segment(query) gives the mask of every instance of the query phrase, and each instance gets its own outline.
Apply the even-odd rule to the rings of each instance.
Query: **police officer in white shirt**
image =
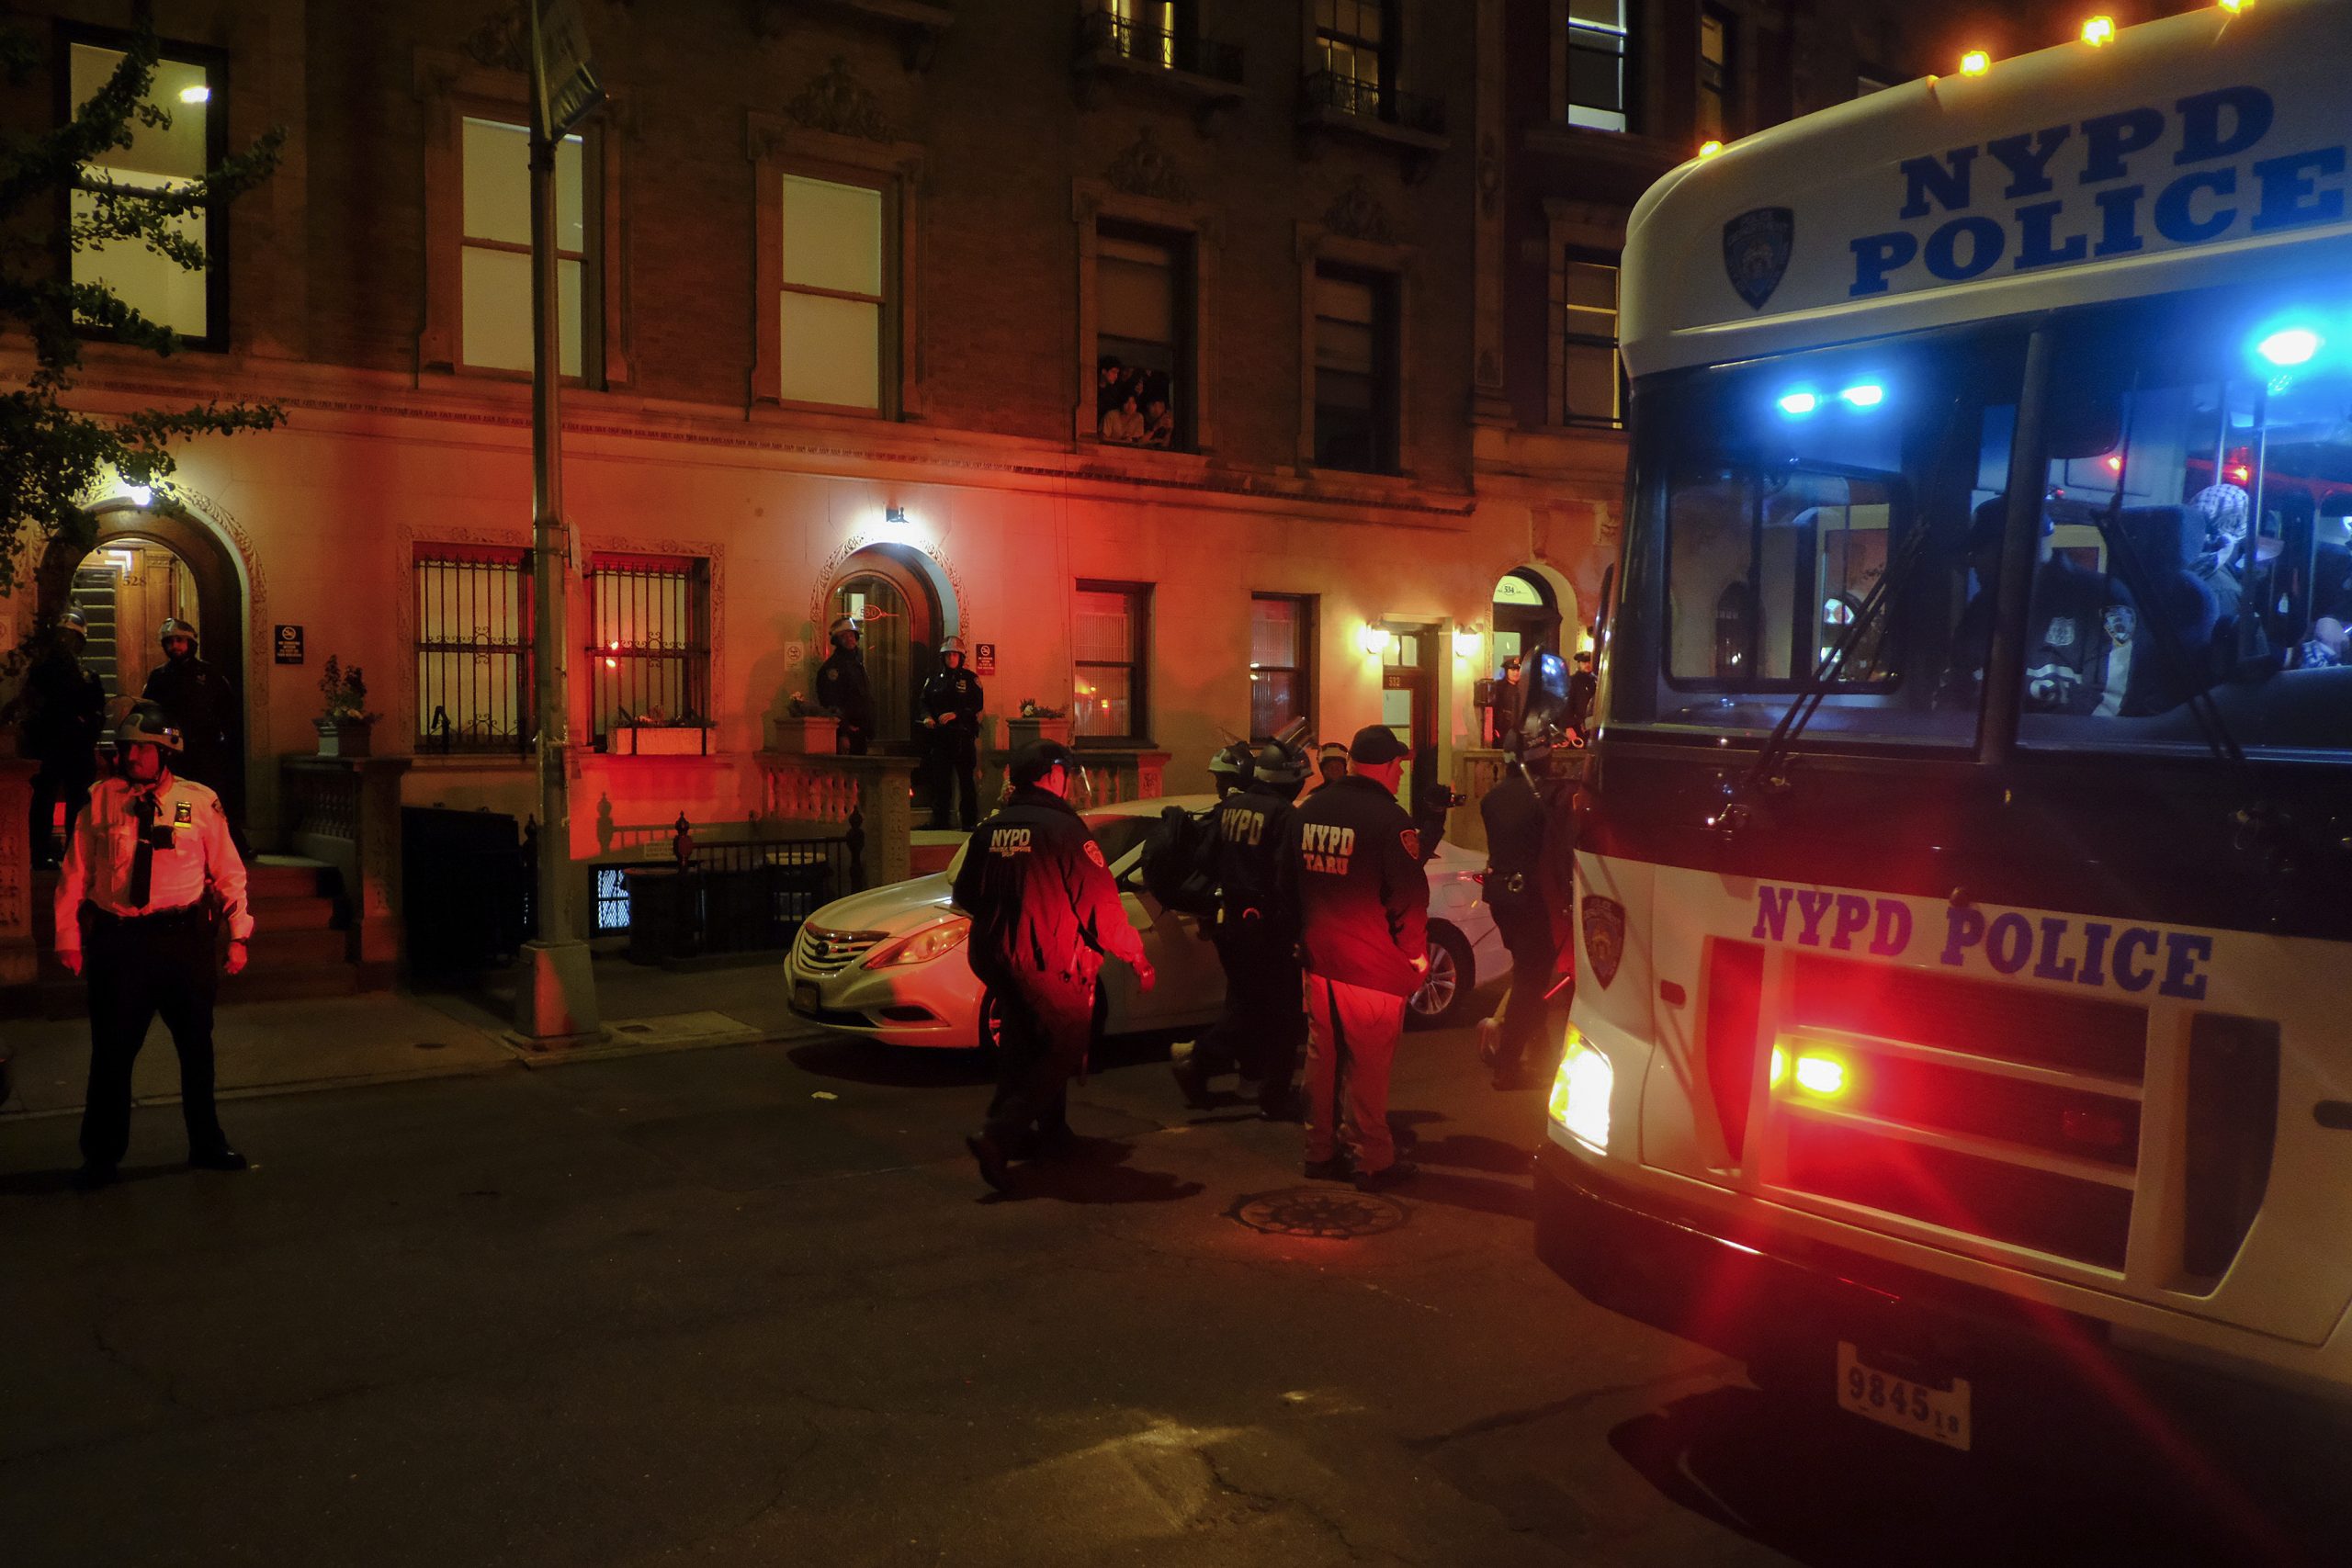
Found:
[[[241,1170],[249,1164],[222,1134],[214,1105],[213,1010],[220,976],[243,970],[254,923],[247,903],[245,868],[234,847],[220,799],[209,787],[173,776],[168,761],[185,743],[156,705],[141,702],[117,728],[118,774],[98,784],[73,831],[56,890],[55,937],[60,961],[87,982],[93,1054],[80,1144],[83,1162],[79,1183],[87,1189],[112,1182],[128,1146],[132,1067],[153,1019],[160,1012],[180,1059],[183,1109],[192,1165],[204,1169]],[[216,919],[225,919],[231,935],[224,964],[216,946]]]

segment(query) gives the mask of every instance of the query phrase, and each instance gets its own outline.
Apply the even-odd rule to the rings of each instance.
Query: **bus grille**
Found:
[[[1786,1119],[1785,1184],[1795,1190],[2120,1272],[2124,1260],[2136,1186],[2146,1026],[2144,1009],[2112,1000],[1806,954],[1797,956],[1780,1030],[1780,1048],[1792,1055],[1826,1051],[1845,1064],[1844,1087],[1832,1097],[1784,1089],[1776,1103]]]

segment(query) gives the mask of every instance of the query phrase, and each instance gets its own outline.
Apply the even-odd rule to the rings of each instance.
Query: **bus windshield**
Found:
[[[2330,281],[2311,288],[2184,295],[2082,312],[2061,327],[2055,357],[2043,547],[2025,628],[2027,675],[2018,740],[2025,746],[2200,750],[2206,743],[2188,699],[2204,692],[2233,739],[2249,753],[2342,755],[2352,744],[2352,287]]]
[[[1952,674],[1970,661],[1956,648],[1988,628],[1989,599],[1974,592],[1968,545],[1973,518],[1996,512],[2007,480],[2024,364],[2024,330],[2002,327],[1844,346],[1680,376],[1639,393],[1634,514],[1621,616],[1614,634],[1611,723],[1738,733],[1768,733],[1842,640],[1847,649],[1808,733],[1875,742],[1964,748],[1974,744],[1981,697],[1974,682]],[[1884,611],[1863,635],[1849,636],[1859,610],[1893,565],[1909,556],[1910,571],[1887,588]]]

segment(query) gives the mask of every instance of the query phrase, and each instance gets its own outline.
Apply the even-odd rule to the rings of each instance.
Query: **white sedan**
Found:
[[[803,926],[785,963],[790,1006],[796,1013],[829,1027],[892,1045],[972,1048],[982,1043],[983,994],[963,951],[969,919],[951,906],[952,881],[963,860],[960,849],[946,871],[866,891],[820,908]],[[1221,967],[1196,919],[1164,908],[1144,887],[1138,872],[1143,842],[1166,806],[1204,810],[1214,800],[1204,795],[1129,801],[1082,813],[1119,885],[1128,919],[1140,933],[1159,979],[1153,992],[1141,993],[1126,965],[1112,961],[1104,965],[1105,1032],[1114,1034],[1203,1027],[1216,1020],[1225,994]],[[1412,1021],[1433,1026],[1465,1021],[1477,983],[1507,972],[1509,961],[1487,908],[1479,900],[1484,855],[1444,843],[1430,863],[1429,979],[1409,1007]]]

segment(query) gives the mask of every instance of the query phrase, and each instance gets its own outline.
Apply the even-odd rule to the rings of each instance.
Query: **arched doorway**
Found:
[[[1563,618],[1554,589],[1539,573],[1523,567],[1505,575],[1496,585],[1492,606],[1494,657],[1498,666],[1507,658],[1522,656],[1539,645],[1561,652],[1560,634]]]
[[[37,587],[40,615],[46,625],[70,604],[83,611],[91,626],[84,661],[106,684],[109,716],[119,716],[141,694],[148,673],[163,658],[156,632],[167,616],[194,622],[199,631],[199,655],[226,681],[235,696],[232,771],[221,793],[233,818],[242,823],[245,813],[245,601],[238,567],[224,544],[208,529],[163,506],[139,508],[126,501],[95,510],[95,544],[85,550],[63,540],[53,542],[43,557]]]
[[[865,658],[876,704],[876,742],[894,750],[913,746],[917,694],[933,668],[944,621],[943,607],[930,577],[893,547],[877,547],[855,552],[843,563],[827,596],[828,621],[845,614],[859,620]]]

